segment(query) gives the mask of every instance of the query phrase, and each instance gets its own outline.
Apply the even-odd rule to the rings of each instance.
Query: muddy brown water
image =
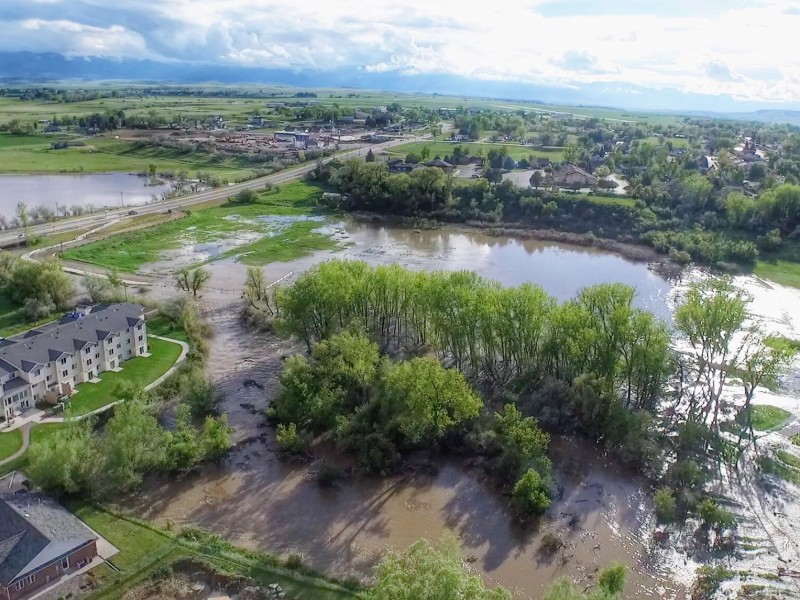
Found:
[[[355,475],[331,490],[318,487],[314,476],[323,465],[351,467],[350,458],[320,449],[316,458],[303,464],[286,464],[276,455],[273,429],[265,427],[261,413],[276,390],[283,358],[302,349],[301,344],[251,332],[238,321],[239,295],[245,268],[231,260],[208,265],[212,273],[211,288],[204,299],[215,334],[207,371],[225,396],[224,405],[238,445],[223,464],[183,478],[152,478],[138,496],[125,499],[120,508],[156,522],[195,523],[241,545],[277,553],[300,552],[313,567],[342,576],[369,577],[373,565],[387,548],[403,549],[422,537],[436,542],[450,531],[457,536],[470,566],[492,584],[502,584],[523,598],[536,598],[557,577],[567,576],[586,586],[595,581],[597,570],[620,560],[631,568],[626,597],[683,597],[684,592],[660,566],[659,551],[651,542],[647,488],[633,475],[619,471],[590,443],[573,439],[556,439],[551,446],[560,496],[541,524],[521,527],[508,512],[508,499],[499,495],[485,479],[482,469],[462,458],[429,456],[425,468],[382,480]],[[666,299],[671,284],[647,268],[614,255],[576,247],[448,231],[414,231],[343,222],[330,230],[350,246],[338,254],[382,265],[394,261],[414,269],[470,269],[510,286],[530,280],[562,300],[573,296],[581,287],[605,281],[622,281],[637,286],[637,303],[668,319]],[[297,261],[269,265],[264,269],[271,279],[299,272],[333,255],[321,252]],[[543,534],[555,533],[566,545],[551,556],[540,548]],[[169,293],[162,287],[155,294]]]

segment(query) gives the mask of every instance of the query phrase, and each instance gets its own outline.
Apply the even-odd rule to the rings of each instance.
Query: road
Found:
[[[29,236],[43,236],[97,227],[112,219],[121,220],[131,218],[128,211],[135,210],[138,215],[166,212],[169,209],[177,209],[209,201],[222,200],[244,189],[262,189],[266,183],[278,185],[287,183],[302,178],[315,167],[317,163],[311,163],[267,176],[254,179],[245,182],[161,202],[129,208],[121,208],[85,217],[73,218],[30,227],[28,231]],[[423,141],[431,136],[426,135],[365,146],[339,153],[327,158],[324,162],[344,159],[366,154],[369,148],[376,153],[392,146]],[[19,229],[0,233],[0,248],[17,243],[20,235]]]

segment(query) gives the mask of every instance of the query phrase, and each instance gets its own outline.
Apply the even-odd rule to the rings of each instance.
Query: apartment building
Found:
[[[58,321],[0,341],[0,385],[2,389],[2,410],[0,418],[10,419],[41,401],[55,404],[60,398],[72,396],[78,384],[95,380],[101,372],[122,370],[121,364],[132,357],[147,355],[148,347],[143,306],[131,303],[80,306]]]

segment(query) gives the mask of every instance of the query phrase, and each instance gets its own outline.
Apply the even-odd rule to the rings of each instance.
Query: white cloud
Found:
[[[348,67],[369,72],[447,73],[485,79],[492,78],[561,85],[583,82],[613,82],[770,101],[800,101],[800,66],[791,50],[800,22],[797,0],[757,0],[747,3],[708,0],[716,8],[692,14],[691,3],[679,3],[682,9],[673,11],[670,2],[648,13],[631,1],[613,3],[614,14],[593,8],[592,14],[581,14],[590,3],[562,0],[554,17],[552,0],[507,0],[501,3],[484,3],[474,10],[460,0],[371,0],[305,0],[289,3],[282,0],[127,0],[122,8],[109,7],[107,0],[4,0],[0,18],[0,50],[54,50],[73,55],[129,56],[267,67],[330,69]]]

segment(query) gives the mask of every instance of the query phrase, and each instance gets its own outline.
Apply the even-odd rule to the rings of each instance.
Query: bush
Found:
[[[656,491],[653,498],[656,516],[659,522],[664,523],[670,523],[676,520],[677,512],[677,503],[674,492],[671,488],[665,487]]]
[[[291,454],[299,454],[307,449],[309,441],[307,436],[302,432],[298,432],[296,424],[290,422],[288,425],[280,424],[277,427],[276,440],[281,451]]]
[[[523,517],[528,517],[540,514],[547,510],[550,504],[550,500],[548,491],[539,474],[533,469],[529,469],[515,485],[512,494],[512,504],[516,512]]]
[[[294,552],[288,555],[284,563],[285,567],[288,569],[297,571],[303,568],[303,564],[302,557],[299,553]]]
[[[734,577],[734,572],[728,569],[723,565],[712,566],[710,565],[702,565],[698,571],[698,576],[692,589],[691,600],[708,600],[713,597],[723,582]]]
[[[732,513],[726,509],[717,505],[712,499],[706,498],[700,504],[698,508],[698,514],[706,527],[715,527],[724,528],[733,526],[735,523],[735,519]]]

